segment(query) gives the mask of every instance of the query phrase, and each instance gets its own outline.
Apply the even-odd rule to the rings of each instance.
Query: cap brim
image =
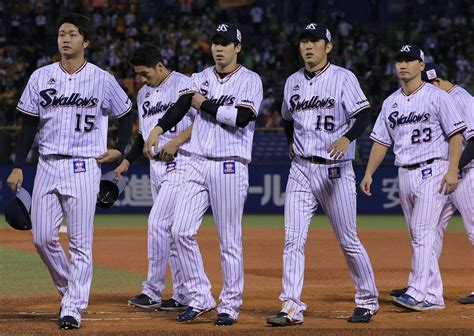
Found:
[[[212,44],[213,40],[218,37],[223,39],[225,41],[229,43],[234,43],[239,44],[240,42],[236,39],[230,39],[223,33],[217,32],[213,34],[210,40]]]
[[[309,38],[322,39],[326,41],[327,42],[329,42],[326,36],[322,36],[318,34],[316,34],[309,30],[303,30],[299,35],[299,40],[303,39],[304,38]]]
[[[396,54],[394,58],[396,62],[397,61],[402,59],[405,60],[410,60],[412,61],[417,60],[421,61],[420,58],[414,57],[406,53],[400,52]]]

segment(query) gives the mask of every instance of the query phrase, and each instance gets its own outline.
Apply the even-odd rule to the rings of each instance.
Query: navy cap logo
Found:
[[[317,26],[315,23],[311,23],[307,25],[305,29],[309,29],[312,30],[316,29],[316,25]]]
[[[405,45],[399,50],[402,52],[410,52],[411,50],[411,46],[409,45]]]

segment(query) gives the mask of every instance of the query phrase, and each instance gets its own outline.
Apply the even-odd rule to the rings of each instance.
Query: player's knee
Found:
[[[56,245],[56,240],[50,235],[34,235],[33,238],[33,242],[37,250],[45,250],[51,247]]]
[[[189,232],[189,230],[184,230],[181,227],[173,225],[171,228],[171,234],[172,240],[176,243],[187,241],[191,239],[195,236],[195,233]]]

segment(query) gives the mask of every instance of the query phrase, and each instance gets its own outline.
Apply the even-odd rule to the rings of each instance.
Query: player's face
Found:
[[[237,63],[237,55],[241,49],[241,44],[236,44],[222,40],[212,41],[211,49],[214,60],[217,66],[221,68],[225,68],[229,66],[229,65],[233,65]]]
[[[141,81],[150,86],[154,87],[159,85],[161,81],[161,75],[157,65],[157,67],[149,67],[141,65],[137,65],[139,66],[134,66],[134,70],[137,75],[140,76]]]
[[[326,43],[325,39],[305,38],[301,38],[299,45],[299,50],[304,62],[306,67],[312,68],[318,65],[327,63],[327,56],[332,49],[332,43]]]
[[[414,78],[421,77],[421,73],[424,68],[424,63],[418,60],[400,59],[395,62],[397,76],[400,80],[404,82],[408,82],[414,79]]]
[[[84,40],[84,36],[79,33],[78,27],[70,23],[65,23],[60,26],[58,33],[58,47],[60,54],[64,57],[71,58],[83,55],[84,49],[88,47],[89,42]]]

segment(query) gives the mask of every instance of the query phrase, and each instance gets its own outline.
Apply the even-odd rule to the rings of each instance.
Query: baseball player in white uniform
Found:
[[[463,163],[464,160],[460,160],[459,166],[460,172],[460,179],[456,190],[448,196],[448,201],[445,205],[441,213],[437,229],[437,234],[434,252],[438,261],[442,251],[444,233],[449,221],[457,209],[461,214],[466,232],[470,241],[474,246],[474,201],[471,196],[474,189],[474,176],[472,170],[474,166],[474,162],[467,162]],[[466,123],[467,128],[463,133],[463,149],[465,149],[468,141],[474,140],[474,114],[473,97],[463,88],[445,79],[443,71],[441,67],[433,63],[427,63],[422,73],[422,79],[426,82],[432,83],[441,89],[445,91],[452,97],[457,109],[461,114]],[[430,276],[430,283],[428,289],[427,301],[437,304],[440,308],[444,307],[443,290],[443,285],[439,270],[438,262],[431,263]],[[474,303],[474,295],[471,294],[466,297],[459,300],[460,303]],[[407,288],[396,289],[391,292],[395,296],[399,296],[406,292]]]
[[[160,136],[159,146],[155,151],[159,154],[150,159],[150,175],[153,204],[148,221],[148,274],[147,279],[143,284],[142,293],[129,300],[129,304],[146,309],[157,309],[173,311],[186,309],[188,301],[181,273],[177,265],[177,257],[176,248],[171,238],[171,226],[178,190],[185,178],[185,168],[190,157],[189,145],[192,129],[192,123],[196,114],[194,109],[190,109],[189,113],[170,131]],[[127,172],[129,167],[143,152],[144,139],[148,138],[150,132],[167,111],[178,100],[180,91],[189,87],[190,78],[178,72],[169,70],[164,66],[161,54],[156,46],[149,44],[145,44],[134,52],[130,60],[136,74],[140,76],[145,84],[139,91],[137,96],[139,133],[128,155],[115,170],[117,174],[122,175]],[[165,286],[165,272],[169,258],[173,281],[173,297],[167,300],[162,300],[162,293]]]
[[[182,322],[191,321],[200,315],[214,308],[216,303],[211,293],[211,285],[205,273],[202,258],[195,237],[205,212],[211,206],[219,237],[224,285],[220,295],[216,325],[233,325],[237,319],[242,301],[244,278],[241,223],[244,204],[248,189],[248,164],[251,159],[252,141],[256,118],[263,95],[261,78],[256,74],[237,63],[237,56],[241,49],[241,33],[235,26],[228,24],[220,24],[213,35],[211,48],[215,65],[191,76],[192,83],[189,88],[181,92],[182,96],[151,132],[145,144],[145,152],[148,157],[152,156],[152,146],[158,147],[158,136],[171,129],[179,120],[178,113],[183,115],[190,105],[199,110],[194,123],[189,151],[193,154],[186,170],[187,178],[179,193],[173,221],[172,235],[177,247],[179,267],[183,274],[185,286],[189,290],[190,300],[188,309],[177,318]]]
[[[437,262],[434,250],[436,227],[442,210],[447,200],[447,195],[455,191],[458,180],[458,165],[461,154],[461,133],[467,128],[450,95],[437,87],[421,81],[421,73],[425,67],[423,51],[415,45],[405,45],[397,52],[395,65],[397,74],[402,86],[385,100],[370,137],[374,141],[365,175],[361,183],[361,190],[369,197],[373,174],[382,161],[388,148],[394,144],[395,165],[399,167],[400,200],[408,227],[413,249],[411,272],[406,293],[394,298],[394,304],[416,311],[433,310],[445,308],[437,302],[432,302],[428,296],[430,265]]]
[[[62,329],[75,329],[80,327],[81,316],[88,304],[92,275],[92,256],[93,222],[101,173],[100,164],[119,160],[131,134],[130,100],[112,75],[85,60],[84,51],[89,44],[90,33],[87,18],[77,14],[70,14],[59,20],[58,45],[61,56],[61,61],[40,68],[32,74],[17,106],[24,119],[20,133],[14,169],[8,179],[11,190],[20,189],[23,179],[21,167],[33,142],[35,134],[39,131],[39,161],[33,189],[31,213],[33,241],[39,254],[49,270],[56,288],[62,297],[59,324]],[[118,150],[107,150],[108,116],[119,118],[119,141]],[[67,220],[70,261],[66,256],[59,242],[59,228],[63,218]]]
[[[273,326],[289,326],[303,323],[303,314],[307,306],[301,299],[303,284],[305,261],[304,249],[311,220],[320,204],[328,217],[345,256],[351,278],[356,288],[356,309],[347,322],[359,322],[367,323],[379,308],[378,301],[378,293],[370,260],[357,235],[356,224],[356,195],[355,176],[351,162],[355,153],[355,139],[363,132],[370,122],[369,103],[353,73],[343,68],[329,63],[327,58],[333,47],[329,30],[321,24],[309,23],[299,36],[299,51],[304,61],[305,66],[290,76],[285,83],[282,111],[292,162],[286,190],[285,207],[285,241],[283,255],[283,289],[279,298],[283,302],[281,310],[274,316],[268,318],[267,323]]]

